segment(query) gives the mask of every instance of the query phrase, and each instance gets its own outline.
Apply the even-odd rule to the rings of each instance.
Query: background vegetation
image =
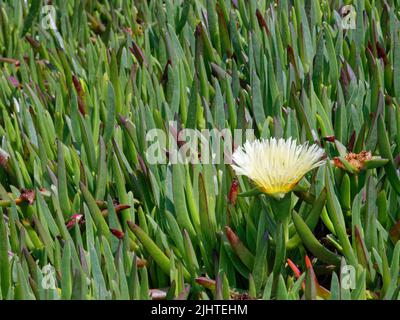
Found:
[[[180,1],[167,0],[49,1],[56,9],[56,30],[43,28],[42,1],[4,1],[0,2],[0,241],[0,299],[147,299],[152,298],[205,299],[214,298],[315,299],[399,299],[400,215],[399,211],[400,93],[399,1],[228,0]],[[258,137],[291,137],[320,144],[332,161],[312,172],[292,196],[292,221],[289,227],[289,239],[282,236],[282,226],[276,218],[269,198],[263,195],[244,197],[235,195],[253,188],[245,178],[235,180],[231,166],[222,164],[174,165],[150,165],[146,159],[146,132],[154,127],[168,132],[168,122],[176,119],[181,128],[255,129]],[[345,4],[352,4],[357,12],[355,30],[342,30],[340,8]],[[48,263],[55,268],[56,290],[46,290],[42,284]],[[352,163],[348,152],[369,151],[380,158]],[[348,273],[339,272],[341,264],[355,269],[354,287],[346,287]]]

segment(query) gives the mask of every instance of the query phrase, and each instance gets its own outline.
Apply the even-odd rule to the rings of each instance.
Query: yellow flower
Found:
[[[279,198],[283,198],[285,194],[291,191],[307,172],[323,164],[325,160],[320,160],[324,154],[324,150],[315,144],[311,146],[306,143],[298,146],[295,139],[289,138],[288,140],[271,138],[267,140],[264,139],[251,142],[247,141],[244,146],[236,149],[232,156],[233,164],[231,165],[238,175],[244,175],[251,179],[264,193]]]

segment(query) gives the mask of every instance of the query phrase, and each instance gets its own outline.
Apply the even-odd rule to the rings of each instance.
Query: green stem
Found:
[[[288,215],[286,216],[282,219],[283,226],[284,238],[286,244],[289,240],[289,226],[290,216]]]

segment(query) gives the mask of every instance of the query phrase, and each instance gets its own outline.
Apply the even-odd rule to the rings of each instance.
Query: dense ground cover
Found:
[[[152,298],[229,299],[399,299],[400,221],[399,203],[400,183],[398,173],[400,146],[400,90],[399,1],[227,0],[174,0],[45,1],[54,7],[42,7],[42,1],[0,1],[0,226],[0,299],[147,299]],[[257,138],[283,137],[316,144],[325,150],[326,162],[308,173],[295,188],[281,200],[258,192],[251,181],[244,176],[237,177],[231,166],[225,163],[171,164],[153,163],[145,155],[152,142],[145,137],[152,128],[167,132],[174,131],[184,129],[253,129]],[[170,135],[167,146],[176,143]],[[50,18],[54,8],[54,30]]]

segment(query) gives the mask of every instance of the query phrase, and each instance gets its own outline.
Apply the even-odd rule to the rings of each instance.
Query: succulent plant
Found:
[[[0,299],[399,299],[400,225],[400,179],[398,170],[400,149],[400,55],[399,33],[400,1],[355,0],[351,1],[278,0],[169,0],[31,1],[0,1]],[[237,176],[229,162],[200,161],[196,163],[172,162],[175,153],[162,149],[165,163],[152,163],[146,155],[154,140],[148,140],[151,129],[166,135],[166,148],[184,144],[176,138],[185,130],[253,130],[255,138],[266,141],[296,141],[322,151],[303,168],[291,167],[292,172],[299,171],[289,188],[275,198],[258,190],[248,174]],[[289,179],[284,165],[261,162],[284,159],[285,151],[249,164],[255,168],[270,168],[278,176]],[[236,149],[242,147],[226,139],[222,144]],[[326,161],[315,164],[323,153]]]

